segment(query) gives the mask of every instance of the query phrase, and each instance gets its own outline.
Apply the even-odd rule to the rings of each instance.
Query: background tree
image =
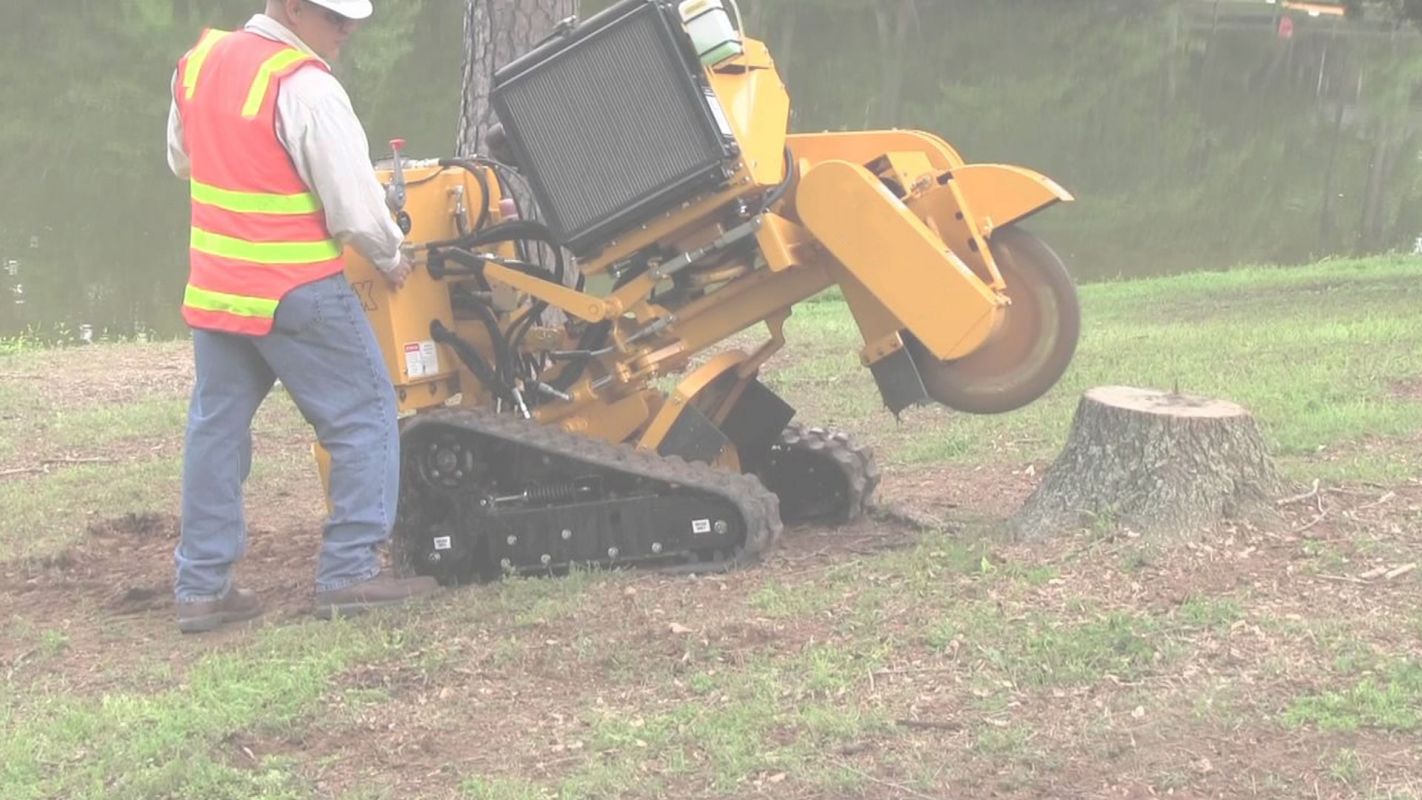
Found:
[[[463,82],[457,147],[459,154],[468,155],[478,151],[495,119],[489,101],[494,72],[528,50],[554,30],[560,21],[577,14],[578,0],[468,0],[465,17],[465,53],[463,63]]]

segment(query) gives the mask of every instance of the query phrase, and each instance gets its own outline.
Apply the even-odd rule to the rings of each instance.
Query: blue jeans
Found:
[[[396,514],[399,474],[399,442],[394,391],[375,337],[359,301],[342,273],[292,289],[279,303],[272,332],[259,338],[194,329],[195,378],[184,448],[181,539],[175,551],[176,569],[175,591],[179,602],[194,602],[219,598],[231,587],[233,566],[245,552],[247,534],[243,510],[242,486],[251,470],[251,423],[258,408],[279,378],[331,458],[329,499],[331,504],[315,579],[318,592],[338,589],[374,577],[379,571],[379,548],[388,540]]]

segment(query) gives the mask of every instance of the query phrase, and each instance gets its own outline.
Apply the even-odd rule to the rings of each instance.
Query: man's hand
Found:
[[[387,281],[396,289],[403,287],[414,266],[414,260],[413,251],[407,246],[402,246],[399,264],[393,269],[383,273]]]

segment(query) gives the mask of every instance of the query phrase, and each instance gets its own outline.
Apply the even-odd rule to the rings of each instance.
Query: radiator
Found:
[[[582,255],[697,194],[718,188],[731,173],[728,163],[738,155],[738,146],[675,13],[658,0],[626,0],[587,20],[566,35],[542,45],[496,72],[490,99],[521,170],[528,178],[543,218],[564,246]]]

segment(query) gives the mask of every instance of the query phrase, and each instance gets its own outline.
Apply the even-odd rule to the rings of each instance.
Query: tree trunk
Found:
[[[875,101],[874,115],[878,120],[866,120],[866,128],[876,121],[880,127],[898,127],[906,72],[906,60],[913,23],[918,22],[918,11],[915,0],[879,0],[874,7],[879,36],[881,56],[880,90]]]
[[[1268,508],[1283,488],[1251,415],[1232,402],[1113,385],[1091,389],[1081,398],[1065,448],[1045,475],[1043,483],[1009,523],[1018,538],[1038,539],[1101,524],[1126,526],[1139,533],[1162,537],[1176,537],[1208,531],[1223,519],[1242,519]]]
[[[465,51],[463,65],[463,88],[457,146],[457,153],[466,156],[478,153],[488,131],[496,120],[489,103],[494,72],[529,50],[556,28],[559,22],[577,13],[577,0],[467,0],[465,20]]]
[[[1395,149],[1393,138],[1394,124],[1390,118],[1384,117],[1378,124],[1367,181],[1364,191],[1357,237],[1354,249],[1357,254],[1366,254],[1377,250],[1383,224],[1382,220],[1384,193],[1390,177],[1393,173]]]

